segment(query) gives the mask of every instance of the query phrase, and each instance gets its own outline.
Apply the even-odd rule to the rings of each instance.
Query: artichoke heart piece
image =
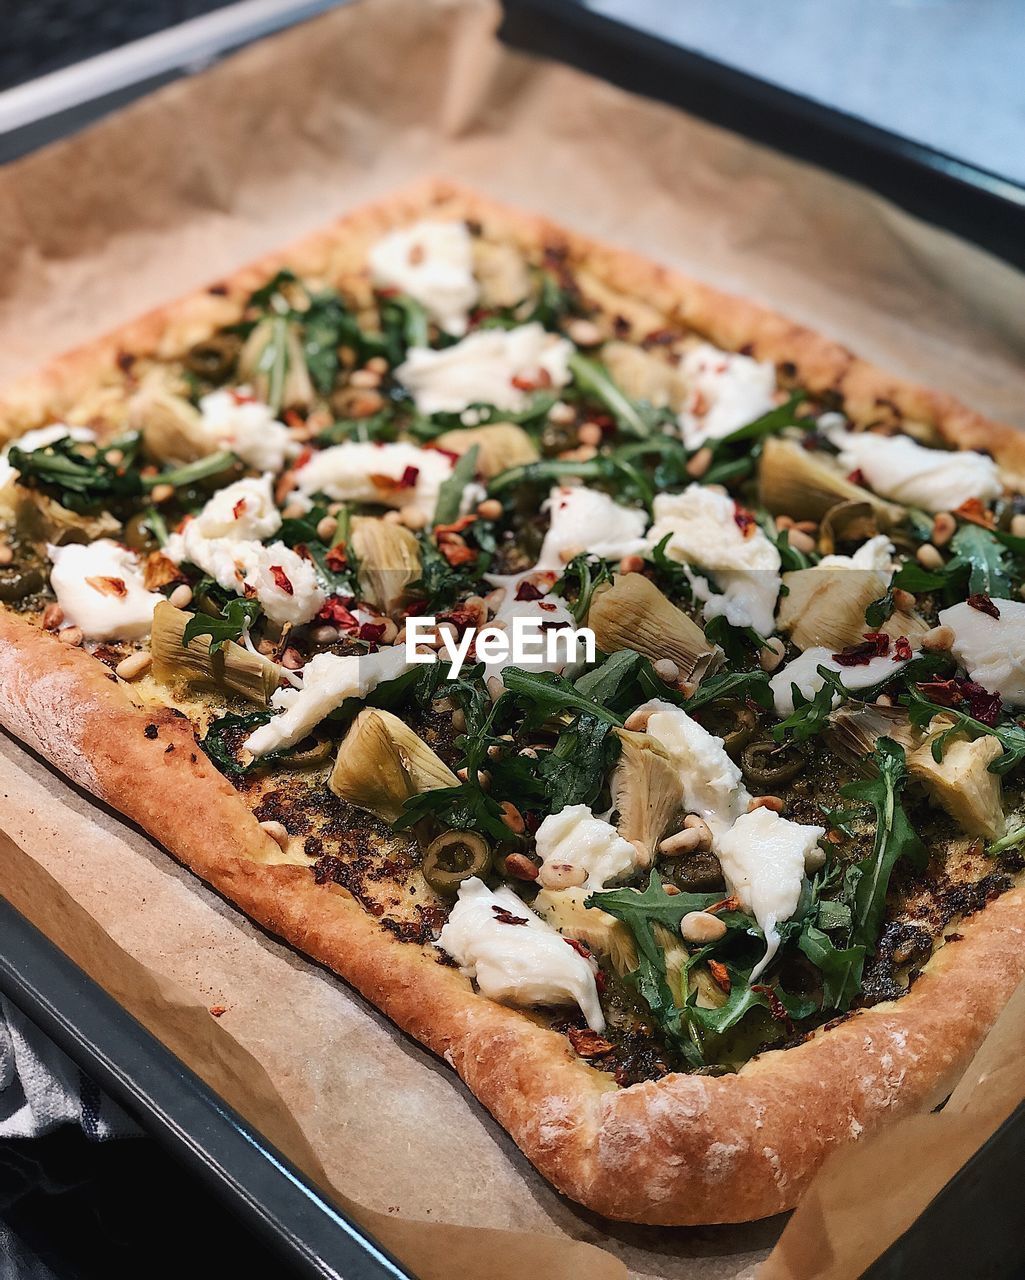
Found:
[[[247,338],[238,359],[238,376],[251,387],[255,395],[277,411],[287,407],[304,408],[311,406],[315,398],[315,392],[308,370],[300,338],[296,326],[281,316],[272,316],[260,321]]]
[[[438,448],[462,456],[476,445],[478,449],[477,470],[487,481],[513,467],[537,461],[540,455],[533,441],[523,428],[513,423],[498,422],[475,428],[458,428],[443,433],[434,441]]]
[[[217,443],[206,430],[199,411],[185,399],[160,386],[148,386],[141,389],[133,398],[129,407],[130,425],[141,434],[143,451],[150,460],[159,463],[181,464],[195,461],[216,451]]]
[[[617,974],[622,976],[636,969],[638,964],[635,944],[629,929],[624,923],[601,909],[584,905],[590,891],[582,888],[559,889],[541,889],[532,903],[533,909],[564,937],[576,939],[597,955],[606,957]]]
[[[11,489],[14,495],[13,512],[19,534],[27,540],[62,545],[74,542],[92,542],[99,539],[119,536],[123,525],[110,512],[102,511],[91,516],[73,512],[45,494],[16,484]]]
[[[280,669],[267,659],[231,641],[226,642],[217,652],[211,654],[209,637],[199,635],[184,647],[182,640],[185,628],[194,615],[178,609],[165,600],[154,608],[151,639],[152,671],[154,678],[170,687],[184,685],[200,690],[236,694],[259,706],[266,706],[280,679]]]
[[[616,578],[612,587],[595,595],[588,612],[587,625],[593,630],[598,648],[610,654],[626,649],[637,652],[653,661],[669,659],[676,663],[682,678],[698,681],[721,664],[724,657],[722,650],[708,641],[702,629],[675,605],[651,582],[640,573],[631,573]]]
[[[930,797],[950,815],[966,835],[997,839],[1005,833],[1001,777],[989,771],[991,763],[1002,754],[1003,749],[997,738],[987,735],[972,741],[960,737],[946,740],[941,763],[932,756],[932,744],[935,733],[931,732],[929,738],[907,756],[908,774],[924,786]],[[941,731],[946,727],[942,718],[936,718],[929,729]]]
[[[875,703],[863,704],[845,704],[831,714],[824,735],[829,748],[842,759],[867,769],[867,759],[875,749],[880,738],[887,736],[910,753],[921,744],[923,735],[912,726],[906,709],[902,707],[889,707]]]
[[[511,308],[525,300],[531,292],[531,278],[528,264],[522,253],[513,245],[504,242],[490,241],[480,236],[473,241],[473,267],[480,291],[480,305],[486,308]]]
[[[771,437],[765,440],[759,466],[759,484],[761,503],[774,515],[787,515],[796,520],[810,519],[820,522],[837,503],[864,502],[870,505],[882,529],[893,527],[903,518],[904,508],[884,500],[845,477],[837,464],[825,454],[816,454],[785,438]]]
[[[686,391],[685,381],[676,367],[653,353],[624,342],[613,341],[605,344],[601,352],[601,360],[620,389],[632,399],[646,402],[658,408],[670,407],[677,411],[682,407]]]
[[[619,815],[617,827],[621,836],[635,845],[644,860],[641,865],[650,866],[654,858],[658,842],[683,803],[683,785],[679,770],[674,765],[665,749],[647,734],[617,729],[615,733],[621,742],[621,755],[611,778],[611,791],[614,806]]]
[[[887,593],[890,575],[880,570],[824,567],[791,571],[783,575],[784,592],[781,596],[777,617],[779,631],[789,632],[791,640],[801,651],[816,646],[822,646],[834,651],[859,643],[870,629],[865,617],[867,607]],[[878,629],[894,638],[904,636],[913,641],[926,633],[929,625],[916,613],[896,612]]]
[[[818,533],[818,550],[823,556],[837,553],[838,544],[845,542],[863,543],[879,533],[877,515],[871,503],[864,501],[843,501],[830,508],[821,521]]]
[[[374,517],[358,517],[352,521],[349,542],[358,565],[358,581],[361,598],[390,615],[404,602],[409,586],[421,577],[421,561],[418,541],[408,528]]]
[[[382,709],[365,708],[357,717],[340,745],[334,767],[328,782],[329,789],[342,799],[390,824],[399,819],[405,799],[426,791],[459,785],[457,777],[427,744],[404,721]]]

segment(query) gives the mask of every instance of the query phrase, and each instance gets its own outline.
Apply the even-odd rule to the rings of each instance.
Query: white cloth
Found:
[[[0,996],[0,1139],[37,1137],[67,1123],[79,1125],[87,1137],[97,1140],[140,1135],[141,1131],[125,1112],[99,1089],[69,1058],[4,997]]]

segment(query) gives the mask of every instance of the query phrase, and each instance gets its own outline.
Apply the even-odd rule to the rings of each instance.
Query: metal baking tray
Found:
[[[0,991],[10,999],[202,1185],[210,1190],[241,1223],[265,1241],[280,1263],[283,1274],[331,1280],[415,1280],[412,1274],[315,1188],[306,1177],[10,904],[0,896]]]
[[[1025,268],[1025,186],[799,95],[586,8],[576,0],[503,0],[504,19],[500,34],[504,41],[525,51],[563,61],[628,90],[672,104],[702,118],[869,187],[911,213],[975,243],[1016,266]]]

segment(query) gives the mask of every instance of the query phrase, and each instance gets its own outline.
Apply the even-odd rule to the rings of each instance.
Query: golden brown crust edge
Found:
[[[892,1118],[933,1105],[946,1095],[1025,971],[1025,890],[1013,889],[961,927],[964,939],[941,948],[906,998],[855,1015],[797,1048],[764,1054],[735,1075],[721,1078],[678,1075],[620,1090],[573,1055],[564,1037],[474,993],[468,981],[422,948],[396,940],[341,889],[317,885],[306,868],[268,864],[276,850],[242,800],[197,747],[189,722],[168,710],[137,707],[122,684],[96,660],[13,616],[0,614],[0,721],[82,786],[142,826],[191,869],[265,927],[344,977],[392,1020],[451,1064],[542,1173],[565,1194],[604,1216],[651,1224],[676,1225],[748,1220],[791,1208],[827,1153]]]
[[[426,214],[480,221],[529,248],[540,243],[564,245],[573,261],[606,287],[643,299],[669,323],[680,320],[718,345],[792,367],[794,380],[814,392],[840,395],[848,416],[862,426],[894,416],[929,427],[954,447],[980,449],[993,454],[1013,482],[1025,485],[1025,433],[969,409],[952,395],[925,388],[857,357],[844,346],[759,304],[722,291],[628,251],[573,232],[541,216],[514,209],[443,179],[428,179],[391,198],[357,209],[296,243],[245,266],[217,286],[217,294],[203,289],[162,307],[52,361],[45,369],[18,380],[0,395],[0,441],[41,422],[59,420],[102,371],[113,381],[125,376],[118,363],[125,356],[170,355],[236,317],[242,300],[272,272],[287,263],[299,273],[331,279],[362,274],[366,247],[387,229]]]

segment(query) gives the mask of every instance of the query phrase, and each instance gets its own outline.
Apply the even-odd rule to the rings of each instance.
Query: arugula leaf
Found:
[[[198,482],[219,474],[236,461],[235,455],[228,451],[220,451],[175,468],[140,477],[142,486],[146,490],[151,490],[161,485],[170,485],[175,488],[188,488]]]
[[[405,801],[403,812],[392,826],[395,831],[405,830],[429,816],[445,828],[453,830],[473,830],[489,836],[497,842],[507,842],[514,838],[510,829],[504,824],[498,804],[475,783],[465,782],[453,787],[433,789],[413,796]]]
[[[806,554],[792,545],[787,535],[787,530],[778,530],[772,525],[767,523],[762,525],[763,531],[776,548],[780,556],[782,570],[786,572],[806,569],[813,566],[818,560],[818,556],[814,554]]]
[[[769,1001],[764,991],[750,987],[746,976],[727,965],[727,972],[731,981],[730,991],[724,1004],[713,1008],[706,1008],[696,1004],[696,992],[688,999],[687,1018],[707,1037],[720,1037],[740,1023],[753,1008],[769,1008]]]
[[[890,738],[882,737],[871,757],[877,771],[875,779],[851,783],[842,788],[840,794],[846,798],[869,804],[875,809],[876,829],[873,851],[866,858],[845,872],[845,893],[850,902],[854,918],[850,942],[872,953],[883,920],[887,888],[895,864],[903,857],[919,870],[925,869],[929,853],[911,826],[900,802],[908,777],[904,750]]]
[[[569,357],[569,367],[577,387],[582,393],[598,401],[611,413],[620,429],[629,435],[640,438],[650,436],[654,425],[653,412],[649,406],[647,414],[620,389],[603,365],[575,351]]]
[[[772,709],[773,703],[768,674],[760,670],[745,672],[729,672],[703,679],[697,690],[685,701],[685,708],[690,713],[720,698],[727,697],[743,699],[749,698],[763,708]]]
[[[562,576],[553,588],[553,592],[565,597],[569,588],[576,587],[576,598],[569,606],[575,621],[578,625],[585,622],[594,593],[598,586],[611,581],[611,575],[605,561],[585,552],[578,555],[565,566]]]
[[[259,765],[263,765],[277,757],[277,752],[245,764],[240,763],[235,752],[242,738],[257,728],[268,723],[273,715],[268,711],[256,711],[244,714],[229,713],[213,721],[199,745],[221,772],[233,777],[242,777]]]
[[[691,599],[693,595],[691,580],[684,565],[668,555],[666,549],[673,537],[673,533],[667,533],[650,552],[649,561],[654,567],[656,584],[667,594],[678,599]]]
[[[451,606],[458,598],[473,593],[478,587],[479,567],[473,564],[468,568],[451,566],[439,550],[432,536],[426,531],[419,536],[421,565],[421,576],[410,588],[412,593],[423,596],[425,607],[437,611]]]
[[[379,310],[381,319],[383,348],[390,365],[394,367],[403,362],[410,347],[429,347],[429,320],[424,306],[408,295],[401,294],[379,299]]]
[[[1009,553],[991,532],[973,524],[965,524],[955,533],[950,545],[955,554],[945,567],[948,578],[968,572],[968,594],[983,593],[993,598],[1010,598],[1014,592]]]
[[[837,948],[822,929],[806,921],[803,926],[797,944],[800,950],[822,974],[822,1007],[843,1010],[847,1009],[859,992],[866,952],[864,944],[855,944],[846,948]],[[822,920],[823,908],[839,908],[844,904],[820,903],[819,912],[820,925],[826,922]],[[851,916],[849,908],[845,914],[849,923]]]
[[[537,772],[543,783],[544,808],[549,812],[557,813],[569,805],[594,803],[618,752],[618,740],[610,732],[612,726],[606,721],[586,713],[580,715],[572,725],[561,732],[553,751],[540,753],[537,762]]]
[[[939,590],[947,584],[948,578],[945,572],[933,572],[925,569],[913,560],[908,560],[897,570],[890,583],[891,590],[898,588],[917,594]]]
[[[989,771],[1001,775],[1016,769],[1025,759],[1025,728],[1014,721],[992,727],[961,711],[930,702],[914,686],[910,686],[901,701],[908,707],[911,723],[918,728],[926,728],[935,716],[953,717],[953,725],[934,738],[931,749],[934,759],[940,764],[946,743],[955,734],[964,732],[973,737],[988,735],[998,738],[1006,753],[990,765]]]
[[[986,853],[991,856],[998,856],[1009,849],[1018,847],[1025,842],[1025,823],[1022,823],[999,839],[986,846]]]
[[[357,419],[339,419],[318,433],[316,439],[317,445],[328,446],[352,440],[363,442],[391,442],[396,439],[398,432],[398,423],[391,410],[385,409],[369,417]]]
[[[892,585],[883,596],[871,602],[866,608],[864,617],[868,628],[874,631],[878,631],[892,615],[895,605],[893,593],[894,589]]]
[[[623,718],[583,694],[566,678],[551,672],[533,672],[514,667],[506,667],[501,675],[507,691],[520,706],[526,709],[526,721],[531,726],[537,726],[562,711],[584,712],[615,726],[622,726]]]
[[[640,654],[625,648],[611,655],[590,671],[578,677],[573,683],[575,689],[587,699],[605,706],[614,702],[631,680],[635,679],[643,660]]]
[[[112,499],[136,497],[144,492],[142,480],[135,464],[141,438],[136,434],[115,441],[105,448],[87,447],[67,437],[32,451],[25,451],[14,442],[8,452],[9,463],[18,471],[21,484],[35,485],[54,492],[61,505],[82,513],[89,505]],[[115,450],[115,461],[109,461],[110,450]]]
[[[772,731],[774,740],[781,743],[790,736],[795,742],[803,742],[824,730],[834,706],[834,698],[838,697],[845,702],[850,695],[842,684],[840,674],[820,664],[817,668],[817,673],[824,681],[819,690],[809,699],[802,694],[796,685],[792,685],[794,712],[775,726]]]
[[[449,524],[458,518],[465,488],[473,481],[476,474],[478,457],[480,452],[479,445],[474,445],[459,458],[454,467],[450,476],[440,485],[433,522],[435,526]]]
[[[704,628],[707,639],[721,648],[732,665],[739,665],[748,660],[764,646],[763,638],[751,627],[733,626],[724,615],[717,615],[707,621]]]
[[[201,612],[194,614],[184,628],[181,646],[186,647],[192,640],[202,636],[210,636],[209,652],[213,654],[221,650],[228,641],[238,641],[244,631],[253,625],[262,610],[259,600],[234,597],[223,606],[220,617],[213,617]]]

